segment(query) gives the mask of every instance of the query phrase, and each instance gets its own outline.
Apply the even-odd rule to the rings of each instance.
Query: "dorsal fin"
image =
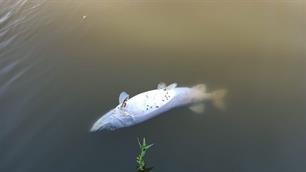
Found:
[[[119,103],[123,103],[125,100],[129,98],[129,95],[125,92],[124,91],[120,93],[119,98]]]
[[[157,87],[157,89],[163,89],[167,87],[165,83],[164,82],[160,82]]]
[[[177,87],[177,83],[173,83],[167,86],[168,91],[170,89],[176,88]]]
[[[207,89],[206,90],[206,85],[204,84],[199,84],[192,87],[192,88],[200,91],[205,93]]]

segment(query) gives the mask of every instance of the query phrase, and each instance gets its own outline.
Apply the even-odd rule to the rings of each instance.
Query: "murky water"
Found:
[[[0,0],[0,172],[42,172],[127,171],[136,171],[135,159],[138,152],[137,137],[145,137],[156,145],[147,154],[147,164],[154,167],[153,172],[219,171],[252,172],[305,172],[306,156],[306,93],[305,70],[306,44],[305,1],[299,0],[293,1],[167,1],[91,0],[83,1],[61,0]],[[156,87],[159,81],[176,82],[182,85],[191,85],[205,82],[210,90],[221,88],[228,88],[227,111],[221,112],[208,105],[205,115],[194,114],[186,108],[175,109],[156,118],[139,125],[109,133],[89,133],[88,131],[94,121],[101,115],[117,104],[119,93],[124,90],[133,95]]]

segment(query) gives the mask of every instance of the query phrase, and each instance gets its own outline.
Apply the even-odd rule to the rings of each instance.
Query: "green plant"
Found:
[[[140,150],[140,152],[136,158],[137,165],[137,169],[140,171],[145,171],[146,167],[145,169],[145,162],[144,158],[146,154],[146,152],[149,148],[153,146],[153,144],[147,145],[145,138],[143,138],[142,144],[139,140],[139,139],[138,137],[138,142]]]

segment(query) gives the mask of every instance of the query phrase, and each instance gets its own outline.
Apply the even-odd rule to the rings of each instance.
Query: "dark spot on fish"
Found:
[[[163,99],[162,101],[164,101]]]
[[[166,91],[166,88],[162,89],[165,91]]]
[[[153,108],[151,105],[150,108]]]
[[[159,108],[159,106],[156,106],[156,108]]]
[[[145,109],[148,110],[148,108]]]

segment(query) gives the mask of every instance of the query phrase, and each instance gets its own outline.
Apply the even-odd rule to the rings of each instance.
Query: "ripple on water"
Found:
[[[22,32],[22,28],[21,30],[22,25],[33,19],[34,15],[37,11],[37,7],[41,6],[45,1],[46,0],[30,0],[32,1],[24,0],[2,0],[4,1],[0,1],[0,52],[5,48],[6,48],[12,43],[13,43],[16,38],[22,35],[23,34],[16,34]]]

